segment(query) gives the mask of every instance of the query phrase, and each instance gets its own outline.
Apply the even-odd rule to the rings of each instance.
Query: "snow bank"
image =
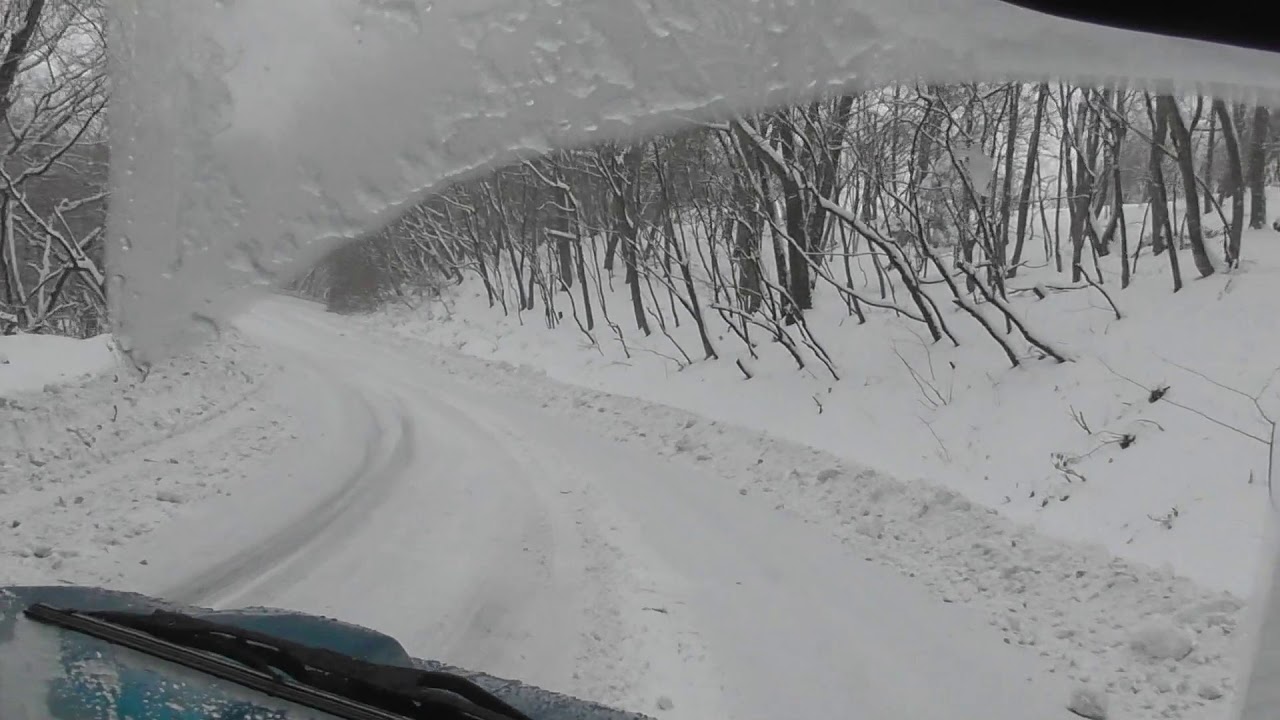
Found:
[[[43,390],[0,400],[0,579],[0,584],[66,581],[110,584],[115,570],[108,562],[117,548],[144,535],[205,498],[223,493],[227,481],[243,476],[247,468],[273,452],[291,433],[286,412],[268,412],[260,390],[280,368],[262,360],[251,348],[227,334],[222,343],[200,347],[155,365],[145,380],[125,372],[101,374],[73,385],[44,385]],[[93,342],[46,338],[35,344],[41,348],[77,348]],[[264,403],[263,413],[251,413],[255,403]]]
[[[47,385],[63,383],[105,372],[116,366],[117,360],[111,335],[107,334],[84,340],[51,335],[19,334],[10,336],[0,336],[0,398],[12,397],[20,393],[39,391]]]

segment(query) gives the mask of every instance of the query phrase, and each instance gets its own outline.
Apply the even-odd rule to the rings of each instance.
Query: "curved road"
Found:
[[[412,354],[378,344],[338,318],[294,300],[263,300],[236,323],[309,379],[301,386],[328,399],[362,453],[312,496],[297,501],[307,512],[279,512],[276,526],[245,550],[200,569],[168,594],[219,606],[274,605],[334,616],[394,634],[412,653],[597,699],[663,718],[860,718],[866,720],[1018,720],[1073,717],[1064,709],[1069,689],[1028,649],[1009,645],[974,612],[936,600],[908,579],[873,564],[819,529],[777,512],[723,482],[593,435],[588,425],[558,419],[515,399],[470,388],[424,371]],[[273,517],[271,507],[259,507],[256,517]]]

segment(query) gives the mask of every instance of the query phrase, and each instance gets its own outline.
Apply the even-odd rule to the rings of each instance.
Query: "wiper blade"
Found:
[[[157,611],[148,614],[124,612],[63,610],[36,603],[23,612],[28,618],[75,631],[142,652],[272,696],[352,720],[532,720],[524,714],[466,678],[449,673],[381,665],[355,659],[330,650],[311,647],[259,632],[173,612]]]

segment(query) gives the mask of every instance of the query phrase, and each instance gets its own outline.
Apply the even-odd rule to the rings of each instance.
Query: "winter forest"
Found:
[[[440,288],[473,272],[483,282],[490,303],[508,313],[535,312],[549,327],[568,322],[593,339],[602,332],[624,343],[628,333],[650,334],[687,321],[702,329],[698,348],[673,347],[684,361],[717,354],[704,326],[718,320],[746,343],[757,332],[793,350],[798,364],[823,360],[822,342],[804,324],[816,293],[838,297],[860,322],[871,312],[887,312],[920,324],[934,341],[956,339],[938,303],[955,303],[1017,364],[1004,325],[1048,357],[1056,356],[1051,329],[1022,328],[1006,303],[1012,295],[1090,287],[1101,293],[1127,288],[1140,264],[1164,264],[1169,288],[1248,262],[1245,229],[1267,227],[1265,188],[1280,172],[1280,155],[1269,108],[1230,104],[1207,97],[1174,98],[1119,88],[1098,89],[1043,83],[877,88],[619,146],[584,148],[531,159],[440,193],[367,241],[342,249],[295,284],[341,308],[357,308]],[[98,4],[38,1],[5,4],[0,96],[7,124],[0,205],[0,318],[4,332],[42,332],[88,338],[107,327],[101,238],[107,200],[106,100],[104,16]],[[1019,285],[1018,271],[1048,265],[1062,278],[1057,287]],[[628,307],[609,307],[602,287],[613,284],[616,269],[629,290]],[[938,283],[949,290],[944,299],[925,291]]]
[[[1234,105],[1207,97],[1176,98],[1117,88],[977,83],[957,86],[901,85],[834,97],[620,146],[592,147],[532,159],[438,194],[368,241],[344,249],[296,283],[298,289],[325,298],[337,310],[359,309],[478,277],[492,306],[552,327],[568,323],[593,343],[661,332],[688,322],[699,328],[697,345],[670,344],[682,364],[718,355],[708,325],[728,328],[748,348],[761,337],[781,344],[801,367],[814,363],[836,373],[821,339],[804,319],[817,294],[837,298],[859,323],[873,313],[889,313],[918,325],[934,342],[957,342],[954,324],[975,321],[1015,366],[1028,343],[1036,354],[1062,360],[1050,327],[1030,329],[1008,303],[1013,296],[1082,290],[1109,298],[1134,283],[1139,266],[1162,266],[1161,277],[1143,276],[1177,293],[1188,280],[1235,268],[1249,260],[1245,229],[1267,226],[1266,184],[1276,182],[1280,164],[1269,108]],[[1047,267],[1055,279],[1029,284],[1019,271]],[[625,308],[607,303],[615,281],[627,287]],[[962,309],[963,321],[939,309],[944,303]]]

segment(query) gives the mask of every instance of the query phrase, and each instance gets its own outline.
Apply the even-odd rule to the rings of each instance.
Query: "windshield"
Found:
[[[10,0],[0,11],[0,524],[0,585],[95,585],[203,608],[275,607],[343,620],[391,635],[412,655],[656,717],[1070,718],[1267,717],[1270,636],[1274,435],[1280,400],[1276,274],[1280,272],[1280,54],[1106,27],[993,0],[637,1],[319,0],[193,1]]]

